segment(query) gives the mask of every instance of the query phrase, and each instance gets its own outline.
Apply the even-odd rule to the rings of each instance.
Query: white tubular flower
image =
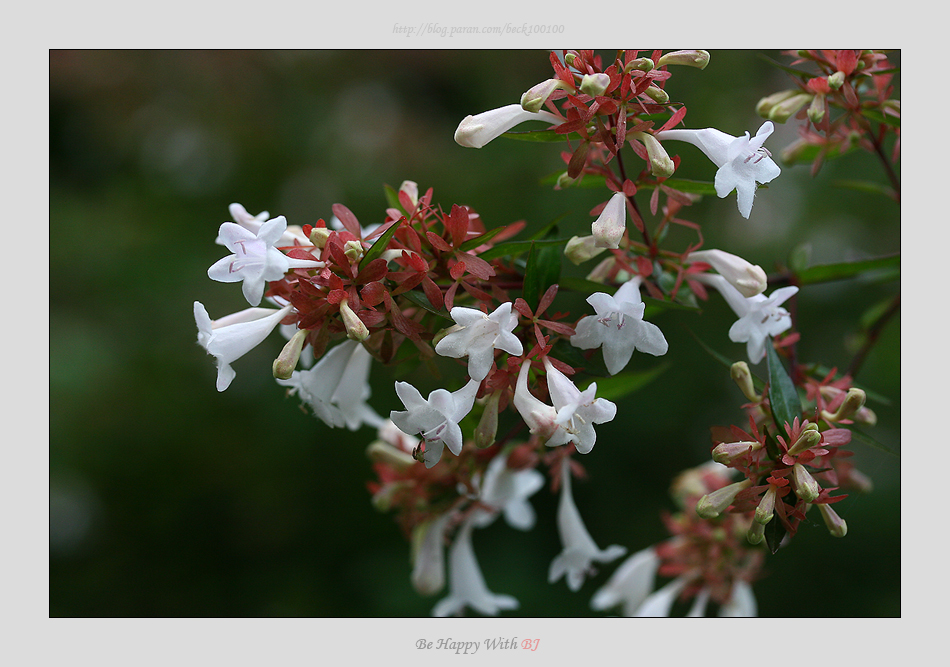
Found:
[[[451,393],[444,389],[437,389],[431,392],[428,399],[424,399],[416,388],[405,382],[395,382],[396,393],[407,409],[406,411],[392,411],[390,417],[399,429],[408,434],[420,434],[425,440],[424,462],[427,468],[431,468],[440,460],[444,446],[448,446],[449,450],[456,455],[460,453],[463,442],[459,422],[471,411],[480,382],[476,380],[470,380],[465,386],[455,392]]]
[[[250,308],[214,321],[211,320],[206,308],[197,300],[194,304],[194,314],[198,331],[198,341],[208,352],[216,358],[218,371],[216,387],[219,392],[225,391],[235,376],[235,372],[229,365],[259,344],[270,334],[291,311],[292,307],[288,305],[278,310],[263,308]]]
[[[287,227],[286,220],[282,215],[264,223],[255,234],[238,224],[226,222],[222,224],[219,230],[219,237],[233,254],[221,259],[208,269],[208,276],[213,280],[227,283],[243,281],[242,290],[249,303],[253,306],[259,306],[267,282],[281,279],[291,268],[319,268],[324,266],[323,262],[290,258],[275,247]]]
[[[639,617],[669,617],[672,606],[679,595],[689,582],[691,577],[687,575],[681,575],[658,590],[648,596],[636,611],[634,616]]]
[[[545,444],[552,447],[573,442],[578,452],[584,454],[589,453],[595,444],[596,436],[594,425],[611,421],[616,416],[616,404],[601,398],[596,398],[596,382],[582,392],[564,374],[559,371],[545,358],[546,378],[553,407],[542,402],[531,394],[527,386],[528,361],[522,364],[513,400],[515,407],[528,426],[531,433],[536,433],[547,440]]]
[[[512,333],[518,321],[518,314],[513,312],[511,302],[502,303],[492,314],[487,315],[476,309],[461,307],[453,307],[449,313],[457,325],[435,345],[435,351],[440,355],[455,358],[469,357],[468,371],[471,378],[480,382],[487,376],[493,362],[495,349],[500,349],[510,354],[520,356],[523,352],[522,342]]]
[[[710,591],[708,587],[703,587],[697,594],[689,611],[687,612],[686,617],[704,617],[710,595]]]
[[[733,584],[730,600],[721,606],[718,615],[721,617],[757,617],[757,603],[751,585],[747,582],[743,580],[736,580]]]
[[[564,576],[571,591],[579,590],[588,574],[594,574],[593,561],[608,563],[626,554],[626,548],[618,545],[613,545],[603,550],[599,549],[587,530],[572,497],[570,467],[565,463],[562,467],[562,484],[557,519],[558,530],[563,547],[562,552],[552,561],[549,571],[549,583],[554,583]]]
[[[366,402],[371,392],[368,379],[372,357],[358,342],[347,340],[327,351],[311,370],[295,371],[288,380],[277,379],[278,384],[289,387],[311,408],[316,416],[329,426],[337,428],[345,426],[354,432],[364,424],[379,428],[385,424],[384,420],[371,409]]]
[[[269,214],[266,210],[253,217],[240,203],[233,203],[228,207],[234,222],[256,235],[262,226],[269,218]],[[298,225],[289,225],[275,245],[279,247],[285,247],[297,245],[312,246],[311,242],[303,233],[302,228]],[[226,245],[226,240],[219,235],[215,242],[220,245]]]
[[[461,527],[450,550],[449,559],[449,595],[438,603],[432,610],[432,616],[441,617],[459,614],[466,606],[486,616],[496,616],[500,610],[516,609],[519,603],[513,596],[493,594],[487,587],[475,556],[471,535],[473,528],[471,521],[466,521]]]
[[[462,120],[455,133],[455,142],[464,147],[480,148],[517,125],[525,121],[536,120],[546,121],[550,124],[560,124],[561,120],[555,115],[546,111],[530,112],[523,109],[520,104],[512,104],[475,115],[470,115]]]
[[[412,584],[416,591],[423,595],[433,595],[444,587],[445,578],[444,547],[443,541],[446,523],[451,516],[451,512],[446,512],[436,518],[416,526],[412,534],[412,554],[413,570],[411,576]]]
[[[479,500],[482,504],[492,507],[494,511],[478,510],[472,516],[473,525],[480,528],[491,524],[497,517],[499,513],[503,513],[506,521],[511,527],[520,530],[530,530],[535,525],[535,512],[527,499],[544,486],[544,476],[535,469],[513,470],[507,466],[507,455],[498,455],[488,465],[481,486]]]
[[[330,402],[339,408],[347,428],[352,431],[357,430],[364,424],[377,429],[382,428],[386,421],[367,404],[367,399],[372,395],[368,379],[373,358],[362,345],[351,341],[345,341],[352,345],[353,349],[348,359],[341,379],[330,397]]]
[[[653,589],[656,573],[661,561],[652,546],[634,554],[625,560],[613,574],[604,586],[597,591],[591,601],[592,610],[602,611],[621,604],[623,616],[633,617],[637,610]]]
[[[520,369],[513,398],[513,404],[529,428],[530,433],[537,434],[541,437],[547,439],[546,445],[551,446],[566,444],[569,440],[556,423],[557,411],[554,407],[544,403],[531,394],[527,385],[528,375],[530,364],[529,360],[524,360]]]
[[[621,286],[613,296],[598,292],[587,298],[587,302],[594,308],[596,315],[582,318],[576,328],[576,334],[569,339],[572,345],[581,349],[602,348],[605,363],[610,374],[615,375],[626,366],[636,349],[658,357],[668,352],[668,344],[660,329],[655,325],[643,320],[644,307],[639,290],[641,279],[638,275]]]
[[[582,454],[589,453],[595,444],[596,434],[593,425],[609,422],[616,416],[617,406],[608,400],[596,397],[596,383],[592,383],[582,393],[568,377],[554,367],[546,356],[544,362],[547,373],[546,379],[553,405],[557,412],[556,424],[566,433],[568,440],[573,442],[578,452]]]
[[[765,358],[767,340],[788,330],[792,324],[791,318],[787,310],[779,306],[799,291],[797,286],[788,286],[774,290],[769,297],[759,294],[749,298],[743,297],[723,276],[708,274],[694,276],[694,278],[717,289],[740,319],[729,329],[729,338],[734,342],[747,343],[747,353],[750,363],[757,364]]]
[[[722,199],[733,191],[737,191],[739,213],[745,218],[749,218],[757,185],[767,183],[780,175],[781,170],[770,157],[770,153],[762,145],[775,128],[771,121],[765,121],[752,139],[747,131],[742,137],[734,137],[714,128],[696,130],[684,129],[672,129],[657,133],[656,138],[662,140],[668,139],[685,141],[699,147],[718,168],[714,182],[717,194]]]
[[[616,192],[608,201],[598,218],[591,225],[592,234],[595,240],[595,247],[617,249],[626,229],[626,196],[621,192]]]
[[[721,275],[746,298],[762,293],[767,288],[767,277],[765,272],[759,265],[753,265],[741,257],[716,249],[691,252],[686,258],[686,262],[702,262],[708,264]]]

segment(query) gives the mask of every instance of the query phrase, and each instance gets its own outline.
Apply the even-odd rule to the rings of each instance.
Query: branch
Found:
[[[854,378],[865,360],[871,349],[876,343],[884,327],[891,318],[898,312],[900,305],[900,294],[898,293],[889,306],[870,326],[867,330],[865,342],[856,354],[848,368],[847,373],[850,377]]]

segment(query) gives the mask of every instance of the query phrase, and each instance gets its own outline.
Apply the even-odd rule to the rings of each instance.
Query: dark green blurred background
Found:
[[[234,365],[238,376],[225,394],[214,391],[214,361],[197,344],[191,303],[199,299],[215,318],[247,307],[239,288],[210,281],[205,272],[224,252],[212,242],[233,201],[301,225],[331,216],[330,205],[343,202],[366,224],[383,220],[383,183],[396,187],[406,178],[435,189],[435,202],[470,204],[490,227],[524,218],[534,230],[565,213],[563,236],[589,233],[590,208],[607,197],[602,191],[541,187],[539,180],[564,168],[557,145],[498,140],[479,150],[463,149],[452,138],[463,116],[518,101],[523,91],[551,75],[547,54],[539,51],[149,52],[50,52],[51,375],[50,386],[50,616],[425,616],[440,597],[421,598],[410,587],[409,547],[390,517],[373,511],[365,486],[373,474],[364,452],[374,433],[327,429],[284,395],[269,373],[282,342],[277,334]],[[732,313],[714,296],[701,316],[667,311],[654,318],[670,342],[669,367],[655,382],[619,403],[621,418],[598,428],[598,446],[582,459],[590,478],[575,484],[575,497],[591,534],[601,547],[617,543],[636,551],[665,537],[658,512],[674,508],[666,492],[673,475],[708,458],[710,425],[744,424],[739,395],[726,370],[701,349],[689,331],[732,359],[744,358],[744,346],[728,342]],[[762,616],[900,616],[899,459],[856,442],[854,462],[876,483],[872,495],[852,495],[835,507],[850,526],[846,539],[832,539],[814,513],[790,546],[767,559],[767,576],[754,586]],[[702,224],[708,247],[724,248],[773,271],[799,243],[810,243],[814,264],[899,252],[901,212],[891,200],[834,186],[841,179],[884,180],[871,155],[856,152],[824,167],[814,179],[805,166],[789,168],[758,196],[750,221],[739,218],[734,197],[704,200],[681,215]],[[585,616],[591,595],[616,567],[609,564],[577,594],[546,582],[548,566],[560,549],[554,522],[556,498],[545,490],[534,496],[539,525],[525,534],[498,522],[475,535],[475,549],[490,589],[517,597],[523,616]],[[676,68],[666,90],[689,108],[686,124],[739,134],[762,124],[752,111],[759,97],[788,87],[786,76],[750,51],[714,52],[706,71]],[[853,280],[802,289],[799,300],[800,358],[846,368],[861,314],[899,291],[899,283]],[[872,404],[880,423],[867,431],[894,450],[900,448],[900,319],[891,321],[857,379],[891,401]],[[382,415],[400,407],[387,368],[373,367],[374,406]],[[681,176],[712,181],[714,166],[684,143]],[[776,154],[796,137],[795,121],[779,127],[766,145]],[[637,354],[633,368],[652,368],[658,360]],[[424,394],[438,381],[415,377]],[[564,307],[582,307],[581,297],[565,297]],[[592,264],[564,270],[583,276]]]

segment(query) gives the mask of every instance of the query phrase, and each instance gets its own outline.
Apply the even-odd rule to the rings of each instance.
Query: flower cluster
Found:
[[[218,282],[240,282],[250,308],[213,321],[202,303],[193,306],[199,342],[218,361],[217,389],[223,392],[236,377],[232,364],[278,329],[286,342],[272,365],[273,376],[317,418],[332,428],[375,428],[378,436],[368,449],[377,478],[370,486],[373,504],[393,514],[412,546],[412,583],[421,594],[449,593],[431,611],[438,617],[471,610],[488,616],[518,607],[517,599],[489,591],[474,553],[474,534],[501,515],[515,529],[528,530],[537,522],[528,499],[545,485],[545,469],[552,492],[559,494],[556,525],[563,549],[551,561],[547,579],[577,592],[596,568],[628,553],[620,544],[601,549],[586,528],[572,494],[572,479],[584,471],[572,456],[592,453],[600,426],[615,419],[619,406],[598,392],[613,377],[671,351],[658,322],[669,308],[694,310],[712,287],[739,318],[723,335],[742,345],[751,365],[767,359],[768,389],[760,391],[745,361],[733,365],[732,374],[747,399],[748,428],[713,429],[712,464],[684,473],[673,486],[681,511],[664,518],[672,538],[631,556],[592,599],[595,610],[622,605],[625,615],[669,615],[676,601],[692,601],[688,615],[703,615],[712,604],[720,615],[755,615],[756,607],[750,584],[759,575],[764,541],[773,552],[794,535],[809,508],[816,505],[833,535],[844,536],[847,526],[831,507],[839,484],[869,489],[871,483],[847,461],[851,421],[875,419],[849,376],[817,375],[794,363],[794,313],[783,307],[801,288],[787,277],[768,296],[769,278],[761,267],[724,250],[704,248],[700,227],[680,214],[703,194],[737,195],[739,214],[749,219],[757,189],[781,175],[764,143],[782,117],[772,113],[754,136],[680,127],[687,109],[666,91],[675,66],[706,67],[706,51],[619,51],[611,61],[584,49],[552,54],[553,77],[532,87],[516,103],[462,119],[454,138],[461,146],[481,148],[525,121],[543,121],[545,138],[563,141],[566,170],[556,181],[556,191],[582,182],[603,188],[605,199],[591,211],[590,234],[562,240],[541,234],[512,242],[526,222],[488,228],[471,206],[441,207],[412,180],[386,190],[389,205],[381,219],[365,226],[342,204],[333,205],[330,220],[297,227],[234,204],[216,239],[232,253],[212,264],[207,275]],[[556,310],[562,255],[576,265],[601,257],[581,284],[587,307],[573,314]],[[714,164],[713,181],[698,185],[674,178],[682,159],[667,152],[668,142],[692,143]],[[372,396],[369,380],[374,367],[399,366],[403,379],[395,381],[386,411],[387,397]],[[853,90],[860,66],[852,65],[837,88]],[[671,225],[685,227],[694,241],[667,240]],[[883,60],[867,57],[864,74],[879,72]],[[672,580],[652,591],[657,576]],[[637,202],[640,193],[649,193],[647,207]]]
[[[757,114],[781,124],[793,117],[805,121],[800,130],[800,138],[781,152],[785,163],[811,162],[814,175],[825,161],[858,147],[884,157],[885,142],[890,136],[894,137],[893,146],[889,151],[889,163],[897,163],[900,151],[900,101],[893,97],[895,90],[892,82],[896,71],[882,51],[844,49],[840,50],[799,50],[786,53],[795,60],[785,70],[792,78],[795,87],[774,93],[760,100],[756,107]],[[888,175],[892,187],[888,194],[899,202],[900,190],[896,174],[888,165]],[[797,65],[806,65],[809,69],[797,69]]]
[[[844,483],[865,491],[871,487],[864,476],[845,460],[852,454],[840,448],[851,442],[851,431],[838,425],[852,423],[851,418],[864,409],[865,393],[854,387],[846,391],[833,387],[839,393],[829,406],[822,397],[821,385],[813,383],[816,407],[804,408],[790,421],[779,422],[771,403],[776,397],[756,393],[745,362],[738,362],[731,373],[749,400],[749,427],[747,431],[735,426],[713,428],[712,458],[716,462],[741,473],[743,479],[704,495],[696,502],[696,514],[710,520],[729,512],[743,514],[754,512],[754,519],[748,529],[747,538],[752,544],[766,541],[773,552],[796,533],[809,508],[816,505],[831,534],[841,538],[847,533],[847,525],[830,505],[845,499],[846,495],[830,495]],[[818,413],[819,421],[810,421],[802,415]],[[873,414],[865,410],[864,418],[872,418]]]
[[[672,493],[681,511],[663,516],[664,522],[671,535],[669,539],[635,553],[620,565],[605,585],[598,590],[590,602],[594,610],[606,610],[620,605],[624,616],[670,616],[676,602],[691,602],[686,616],[705,616],[710,603],[718,606],[718,616],[756,616],[757,607],[751,584],[759,575],[763,560],[763,553],[746,542],[745,535],[752,520],[751,512],[726,514],[707,521],[690,511],[700,497],[729,486],[731,477],[727,468],[715,461],[683,472],[673,483]],[[673,579],[654,591],[657,576]]]

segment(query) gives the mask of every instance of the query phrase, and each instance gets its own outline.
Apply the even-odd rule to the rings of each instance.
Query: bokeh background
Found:
[[[607,197],[595,189],[554,190],[540,181],[564,168],[557,145],[498,140],[479,150],[463,149],[452,138],[463,116],[518,101],[522,92],[551,75],[545,51],[50,51],[50,616],[292,616],[349,617],[426,616],[440,597],[422,598],[410,586],[409,546],[390,517],[373,510],[366,487],[373,474],[364,450],[374,432],[332,430],[304,412],[272,381],[270,365],[283,343],[277,334],[236,364],[237,378],[224,394],[214,391],[214,361],[197,344],[191,303],[201,300],[214,318],[246,307],[239,287],[211,282],[205,272],[223,253],[212,241],[231,201],[305,225],[330,216],[332,203],[344,203],[367,225],[384,217],[383,187],[410,179],[435,190],[435,201],[472,205],[490,227],[523,219],[535,230],[561,216],[563,236],[588,233],[591,208]],[[732,313],[714,297],[701,315],[670,311],[653,318],[671,343],[667,369],[653,382],[620,402],[619,419],[598,429],[598,445],[582,460],[590,478],[574,485],[576,503],[598,545],[621,544],[634,551],[665,538],[659,512],[674,509],[666,489],[677,472],[708,460],[709,426],[742,423],[741,397],[724,369],[693,338],[736,360],[745,349],[727,340]],[[832,539],[814,514],[789,547],[767,558],[766,576],[754,586],[763,616],[900,616],[900,458],[855,442],[855,462],[875,483],[873,494],[853,494],[835,507],[850,525],[846,539]],[[707,198],[682,215],[702,225],[707,245],[735,252],[772,272],[805,243],[815,264],[891,254],[900,250],[900,207],[883,197],[840,187],[842,179],[885,180],[872,155],[855,151],[810,176],[808,166],[790,167],[757,198],[750,221],[739,217],[734,199]],[[545,490],[534,497],[538,526],[524,534],[499,522],[475,534],[476,552],[490,589],[518,597],[522,616],[589,616],[589,598],[620,562],[607,565],[576,594],[546,581],[549,562],[561,550],[554,522],[557,499]],[[706,71],[677,67],[666,89],[689,109],[685,124],[739,134],[760,126],[753,110],[758,98],[789,86],[787,76],[753,51],[714,52]],[[899,292],[899,282],[868,279],[805,287],[799,298],[800,357],[838,367],[848,366],[862,315]],[[889,400],[870,404],[880,421],[867,432],[893,450],[900,450],[900,316],[888,324],[857,380]],[[388,369],[375,366],[373,405],[381,415],[400,407]],[[714,166],[684,143],[681,176],[711,181]],[[797,137],[793,120],[767,142],[774,154]],[[638,354],[635,368],[650,369],[660,361]],[[581,276],[590,268],[565,265],[565,272]],[[583,298],[565,296],[565,307],[581,306]]]

